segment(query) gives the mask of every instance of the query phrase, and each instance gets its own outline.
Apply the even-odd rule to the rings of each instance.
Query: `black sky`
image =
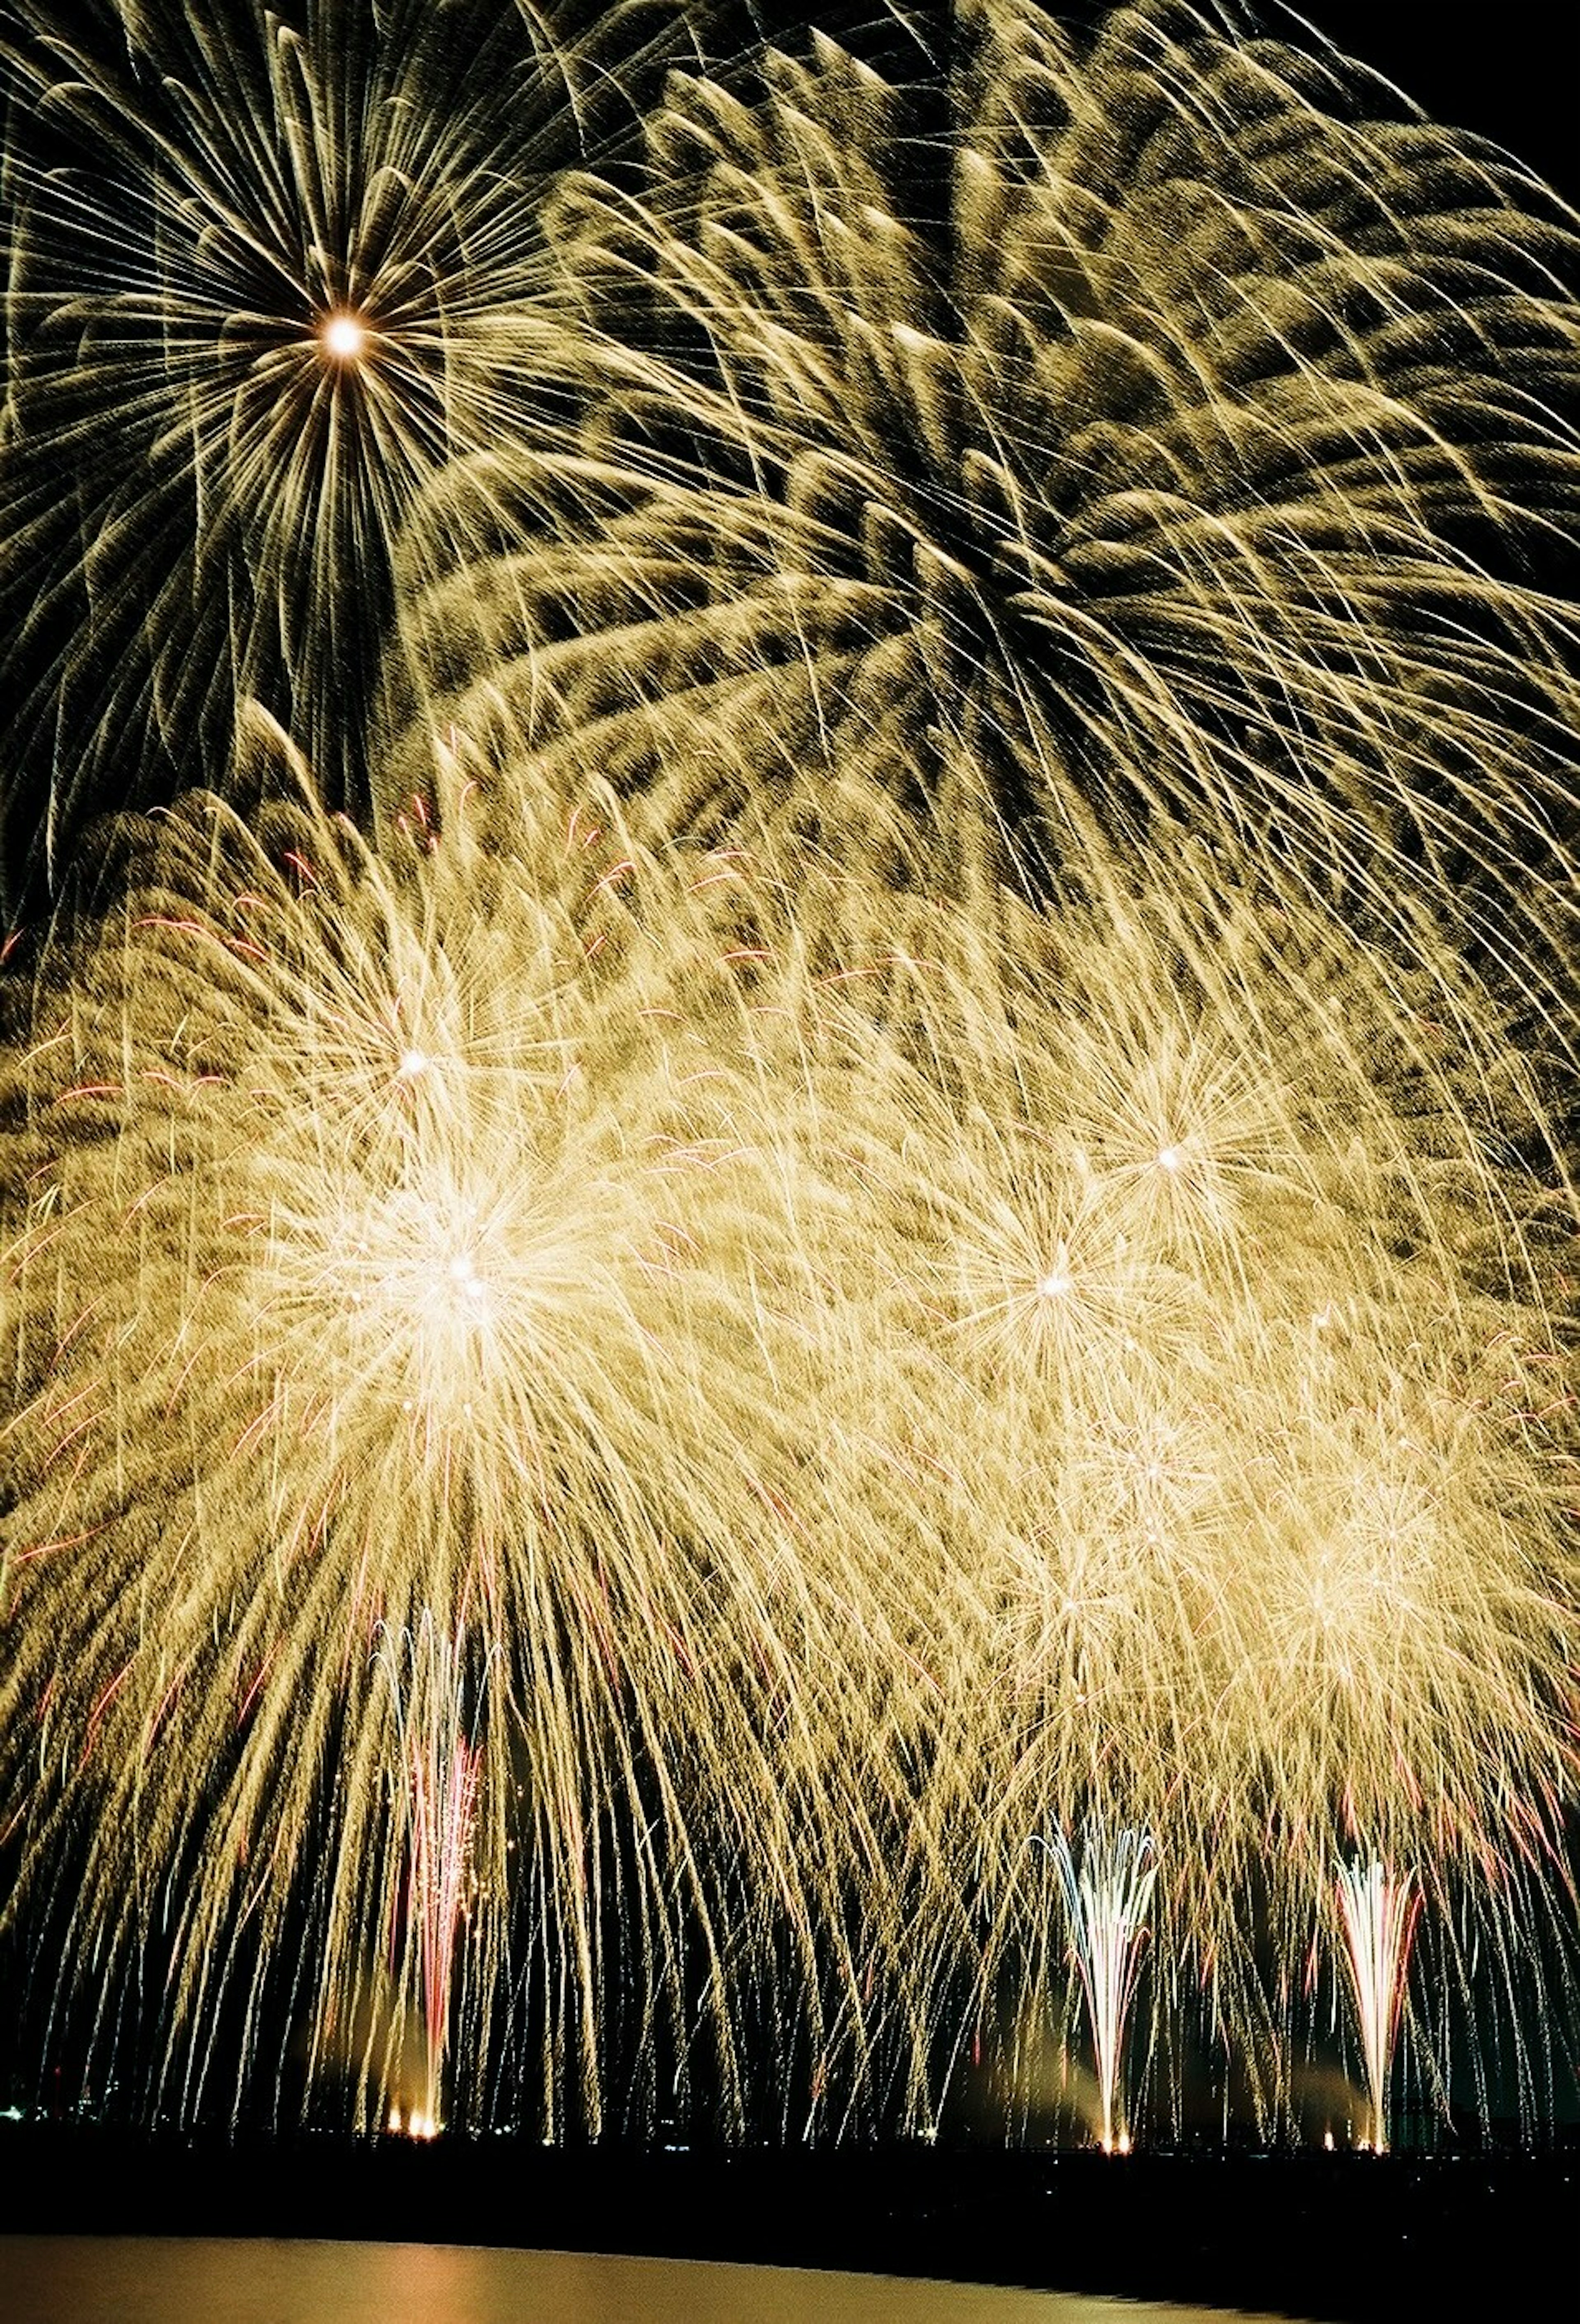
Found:
[[[1295,10],[1342,49],[1385,76],[1435,119],[1492,138],[1509,148],[1574,203],[1580,203],[1580,6],[1575,0],[1518,0],[1458,8],[1436,0],[1308,0]]]

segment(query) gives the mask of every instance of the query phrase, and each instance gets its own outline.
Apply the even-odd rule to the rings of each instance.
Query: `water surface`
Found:
[[[1206,2324],[1228,2312],[1021,2291],[733,2264],[440,2246],[7,2235],[0,2237],[0,2313],[8,2324]]]

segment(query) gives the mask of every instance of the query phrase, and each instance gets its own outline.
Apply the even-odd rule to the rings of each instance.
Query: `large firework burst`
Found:
[[[527,391],[529,311],[540,269],[539,211],[550,171],[618,140],[677,25],[653,6],[559,14],[464,0],[304,0],[281,10],[234,0],[203,9],[94,0],[64,14],[45,0],[18,0],[0,37],[0,93],[6,106],[6,378],[0,512],[8,543],[0,630],[18,700],[7,721],[8,878],[63,873],[83,816],[224,775],[240,704],[252,696],[289,724],[337,798],[363,799],[380,634],[388,612],[393,540],[415,495],[439,466],[547,418]]]
[[[83,1876],[69,1949],[167,1944],[174,1957],[171,2055],[202,2071],[184,2035],[207,2026],[228,1979],[250,1990],[292,1933],[312,1955],[314,2043],[335,2057],[380,1948],[428,2014],[432,2084],[465,1860],[481,1922],[471,1948],[470,2065],[482,2070],[511,1901],[519,1908],[517,1973],[551,1997],[547,2116],[596,2092],[623,1977],[642,2009],[680,2006],[698,1974],[729,2103],[731,2006],[759,1970],[753,1928],[786,1918],[803,1941],[875,1812],[836,1774],[832,1729],[853,1779],[882,1749],[858,1744],[885,1615],[856,1525],[799,1537],[792,1514],[827,1357],[815,1289],[832,1268],[797,1146],[793,1037],[767,1076],[710,893],[737,875],[696,862],[651,877],[588,827],[535,835],[530,862],[474,855],[457,829],[402,882],[314,816],[254,842],[217,812],[168,830],[126,912],[75,961],[70,986],[42,1002],[5,1179],[23,1198],[9,1254],[14,1357],[5,1702],[13,1813]],[[860,1654],[836,1651],[845,1620],[864,1626]]]
[[[1548,1886],[1573,1773],[1568,1692],[1575,1646],[1565,1250],[1573,1224],[1534,1080],[1474,982],[1437,963],[1405,981],[1326,926],[1231,893],[1209,922],[1170,892],[1068,899],[1057,924],[1003,895],[991,917],[829,867],[608,848],[587,821],[474,847],[457,770],[439,843],[389,872],[319,820],[254,843],[225,815],[176,825],[129,909],[45,995],[13,1096],[12,1345],[9,1783],[42,1880],[78,1835],[88,1856],[69,1951],[171,1950],[176,2057],[228,1986],[257,1994],[291,1932],[321,2063],[340,2057],[374,1952],[426,2027],[423,2112],[450,2032],[486,2059],[509,1960],[541,1995],[544,2118],[599,2103],[608,2073],[686,2076],[698,1979],[728,2107],[887,2102],[933,2118],[946,2017],[1045,1950],[1050,1892],[1028,1882],[1027,1837],[1080,1816],[1159,1835],[1168,1959],[1196,1959],[1232,2028],[1254,2023],[1258,1942],[1299,1936],[1345,1836],[1412,1868],[1435,1904],[1501,1917],[1512,1867]],[[389,2024],[362,2063],[374,2095],[401,2080]],[[744,2028],[771,2046],[753,2093],[734,2049]]]
[[[234,39],[108,0],[69,52],[30,0],[4,53],[15,119],[5,504],[45,591],[5,600],[31,674],[14,798],[49,798],[58,833],[107,791],[219,774],[239,724],[274,803],[246,825],[210,798],[127,835],[123,908],[49,948],[0,1092],[7,1371],[0,1829],[109,2060],[157,1963],[147,2088],[196,2109],[302,2030],[315,2082],[348,2075],[356,2114],[642,2120],[698,2075],[732,2122],[936,2121],[965,2024],[1045,1978],[1063,1904],[1037,1834],[1149,1835],[1160,2009],[1194,1977],[1277,2105],[1279,1979],[1331,1913],[1335,1858],[1389,1867],[1441,1958],[1566,1894],[1561,1829],[1575,1798],[1572,1197],[1563,1160],[1571,786],[1574,234],[1513,166],[1388,106],[1355,73],[1156,0],[1079,33],[1000,0],[962,12],[930,81],[832,46],[670,81],[639,164],[564,180],[543,229],[537,161],[605,128],[566,107],[566,50],[496,11],[484,57],[447,45],[470,11],[309,7],[293,28],[235,0]],[[383,853],[327,814],[271,703],[346,798],[383,718],[406,722],[378,777]]]
[[[411,627],[445,713],[536,751],[544,775],[596,759],[623,785],[657,788],[670,823],[701,821],[795,781],[810,815],[861,765],[935,819],[957,851],[997,853],[1001,833],[1045,876],[1096,845],[1173,849],[1179,835],[1262,849],[1291,884],[1381,928],[1453,918],[1553,983],[1542,914],[1477,927],[1483,906],[1533,880],[1552,917],[1566,913],[1574,765],[1574,624],[1557,592],[1574,582],[1575,236],[1560,206],[1504,158],[1416,117],[1355,68],[1251,37],[1176,0],[1117,8],[1084,32],[1034,6],[987,0],[952,12],[939,81],[903,86],[820,39],[808,56],[770,55],[757,81],[674,78],[649,126],[646,180],[574,179],[555,214],[565,308],[585,339],[586,416],[577,444],[494,447],[435,490],[433,518],[486,503],[501,552],[429,592]]]
[[[1573,1550],[1573,1204],[1550,1139],[1539,1081],[1485,993],[1449,961],[1416,962],[1408,976],[1311,914],[1259,901],[1254,882],[1205,918],[1175,890],[1114,887],[1049,920],[1002,898],[995,915],[892,911],[910,964],[845,987],[845,1007],[882,1015],[883,1044],[853,1034],[844,1138],[872,1220],[857,1238],[885,1280],[867,1295],[885,1317],[886,1355],[857,1400],[863,1449],[932,1597],[938,1733],[927,1813],[956,1889],[983,1896],[992,1957],[1042,1958],[1050,1895],[1026,1839],[1076,1815],[1160,1837],[1166,1960],[1194,1960],[1224,2018],[1243,2032],[1259,2013],[1257,1948],[1270,1940],[1284,1968],[1326,1916],[1335,1846],[1356,1839],[1418,1874],[1446,1932],[1466,1912],[1506,1942],[1534,1896],[1565,1896],[1563,1817],[1574,1794],[1573,1680],[1580,1578]]]

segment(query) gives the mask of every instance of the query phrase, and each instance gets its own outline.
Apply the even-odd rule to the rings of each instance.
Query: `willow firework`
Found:
[[[649,125],[645,178],[572,178],[551,219],[568,328],[586,345],[587,415],[577,443],[494,446],[435,486],[430,521],[485,506],[500,530],[500,553],[419,593],[408,623],[442,709],[554,773],[596,761],[675,825],[734,816],[792,782],[813,822],[862,765],[964,854],[1050,876],[1095,846],[1179,851],[1175,874],[1215,882],[1211,847],[1260,848],[1290,887],[1377,929],[1455,925],[1553,999],[1552,941],[1569,908],[1575,763],[1573,551],[1576,243],[1566,214],[1511,163],[1416,117],[1344,60],[1247,38],[1177,0],[1113,9],[1089,32],[1016,0],[951,10],[940,78],[912,87],[819,39],[807,55],[771,54],[756,82],[674,77]],[[1489,931],[1491,900],[1514,892],[1522,909]]]
[[[1446,1930],[1467,1896],[1507,1942],[1534,1888],[1563,1899],[1562,1812],[1575,1783],[1569,1694],[1575,1652],[1571,1204],[1533,1076],[1485,996],[1448,962],[1418,963],[1412,975],[1257,896],[1254,881],[1204,920],[1172,890],[1120,891],[1049,918],[1002,899],[996,919],[924,911],[892,1050],[874,1053],[884,1086],[848,1110],[877,1139],[860,1173],[877,1215],[863,1240],[882,1257],[895,1380],[863,1400],[887,1445],[910,1448],[905,1522],[934,1544],[936,1664],[946,1697],[932,1813],[963,1890],[986,1875],[989,1948],[1043,1958],[1057,1903],[1030,1874],[1025,1835],[1076,1815],[1157,1836],[1163,1958],[1195,1962],[1242,2035],[1261,2011],[1254,1943],[1269,1929],[1287,1963],[1325,1914],[1335,1831],[1418,1867]]]
[[[842,1792],[827,1738],[860,1710],[829,1641],[848,1604],[882,1624],[857,1529],[798,1551],[790,1517],[819,1381],[818,1211],[800,1185],[790,1057],[767,1083],[717,932],[707,865],[648,881],[590,826],[534,837],[529,863],[474,857],[457,831],[402,883],[311,816],[266,847],[219,812],[171,827],[125,918],[89,945],[25,1063],[27,1130],[8,1146],[6,1184],[26,1191],[11,1256],[17,1394],[5,1440],[17,1504],[7,1527],[12,1651],[5,1683],[14,1797],[46,1869],[88,1849],[69,1950],[169,1942],[176,1962],[170,2061],[202,2080],[184,2036],[211,2024],[226,1981],[262,1979],[291,1934],[310,1953],[316,2043],[335,2066],[381,1950],[428,2018],[431,2084],[463,1903],[471,2070],[485,2059],[508,1896],[524,1909],[526,1964],[555,2001],[544,2115],[597,2101],[604,2010],[623,1979],[679,2007],[698,1959],[728,2084],[725,1906],[735,1979],[753,1973],[752,1924],[767,1895],[808,1926],[826,1856],[844,1856],[875,1811]],[[384,2053],[364,2061],[374,2097],[393,2070]]]
[[[937,2112],[939,2029],[965,1987],[1037,1958],[1055,1900],[1025,1873],[1026,1835],[1076,1816],[1157,1835],[1164,1956],[1199,1962],[1225,2027],[1253,2031],[1261,1934],[1290,1946],[1326,1895],[1337,1832],[1411,1862],[1435,1905],[1506,1927],[1508,1866],[1553,1849],[1574,1777],[1566,1703],[1575,1619],[1563,1182],[1539,1176],[1540,1090],[1463,976],[1456,1022],[1428,1019],[1379,963],[1244,897],[1202,927],[1170,897],[967,912],[826,868],[611,849],[590,820],[474,848],[458,771],[435,841],[392,872],[315,817],[265,847],[222,815],[175,825],[128,916],[80,956],[25,1058],[7,1179],[27,1194],[13,1238],[10,1781],[43,1879],[85,1832],[88,1860],[70,1950],[167,1944],[177,1960],[171,2057],[182,2057],[228,1980],[265,1980],[285,1933],[302,1939],[321,2070],[337,2065],[375,1955],[422,2034],[419,2089],[392,2026],[366,2034],[361,2087],[428,2115],[446,2041],[486,2058],[506,1961],[556,1989],[534,2110],[597,2109],[625,2034],[621,1984],[642,1993],[640,2087],[696,2063],[684,1996],[704,1976],[709,2063],[738,2118],[761,2118],[733,2045],[758,2012],[799,1995],[764,2079],[818,2111],[879,2098],[925,2121]]]

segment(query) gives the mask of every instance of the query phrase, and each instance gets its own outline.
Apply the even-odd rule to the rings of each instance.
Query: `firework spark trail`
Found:
[[[85,817],[225,776],[238,710],[253,696],[290,725],[338,805],[365,805],[394,541],[418,492],[445,463],[550,421],[530,355],[543,263],[539,217],[549,177],[572,158],[616,147],[670,47],[696,48],[676,11],[618,5],[556,41],[555,12],[429,0],[304,0],[282,13],[254,0],[215,0],[202,10],[127,0],[18,0],[0,37],[0,99],[6,106],[7,295],[0,511],[9,550],[0,629],[19,695],[7,723],[8,882],[64,876]]]
[[[1468,929],[1552,1007],[1556,927],[1568,926],[1575,770],[1572,517],[1580,491],[1574,222],[1512,165],[1421,120],[1376,117],[1384,94],[1341,60],[1236,40],[1176,0],[1114,10],[1089,37],[1018,1],[956,13],[937,217],[916,217],[911,95],[820,38],[807,57],[770,56],[757,86],[675,76],[650,125],[647,181],[572,180],[553,221],[568,333],[586,373],[579,441],[497,446],[435,482],[427,521],[473,538],[472,508],[498,524],[498,553],[408,594],[406,628],[433,706],[551,785],[594,761],[624,792],[648,794],[660,828],[715,828],[794,785],[804,828],[847,831],[841,790],[862,767],[966,859],[1067,869],[1095,849],[1174,851],[1172,877],[1215,886],[1217,849],[1262,851],[1286,885],[1375,930]]]
[[[1252,2024],[1259,1880],[1286,1941],[1346,1820],[1495,1915],[1493,1868],[1551,1833],[1575,1784],[1564,1683],[1576,1644],[1562,1177],[1540,1181],[1541,1091],[1487,1000],[1431,962],[1410,982],[1311,916],[1228,894],[1205,926],[1190,896],[1118,889],[1050,918],[1003,894],[993,918],[800,855],[652,858],[582,817],[556,831],[517,805],[519,853],[462,761],[404,869],[305,809],[254,841],[221,811],[169,825],[136,903],[44,992],[6,1178],[26,1199],[11,1237],[15,1508],[8,1522],[10,1802],[42,1868],[87,1821],[89,1864],[70,1952],[149,1941],[158,1898],[179,1887],[177,2024],[194,2029],[229,1979],[256,1984],[311,1861],[323,2059],[374,1932],[407,1923],[404,1977],[430,1996],[434,2070],[445,1950],[426,1831],[459,1740],[463,1660],[420,1712],[372,1674],[379,1637],[453,1638],[489,1676],[467,1766],[477,1898],[453,2055],[486,2053],[507,1957],[566,1980],[535,2105],[550,2128],[599,2113],[623,1978],[678,2029],[699,1975],[728,2110],[752,2112],[740,2029],[777,1993],[782,2070],[832,2114],[885,2089],[908,2119],[937,2118],[936,2032],[953,1993],[1036,1950],[1014,1878],[1027,1831],[1086,1817],[1159,1837],[1165,1950],[1215,1963],[1234,2030]],[[426,1811],[411,1795],[411,1736],[431,1766]]]
[[[1078,1867],[1067,1831],[1056,1831],[1050,1847],[1059,1875],[1095,2058],[1100,2099],[1100,2143],[1104,2152],[1128,2151],[1130,2135],[1119,2116],[1125,2027],[1147,1929],[1146,1918],[1158,1870],[1151,1835],[1134,1831],[1106,1832],[1089,1821],[1084,1833]]]
[[[1371,2099],[1372,2117],[1370,2143],[1374,2152],[1384,2153],[1389,2144],[1388,2085],[1393,2050],[1405,2002],[1408,1965],[1421,1898],[1410,1873],[1396,1879],[1381,1859],[1356,1857],[1340,1866],[1336,1884],[1346,1961]]]
[[[463,1904],[463,1887],[477,1776],[477,1760],[467,1746],[455,1745],[448,1766],[434,1773],[418,1755],[412,1759],[413,1830],[411,1884],[412,1910],[419,1922],[422,1963],[425,2073],[420,2123],[430,2135],[442,2121],[442,2067],[448,2034],[454,1953]]]
[[[449,2036],[456,1952],[466,1906],[482,1752],[460,1723],[466,1711],[466,1690],[458,1666],[465,1662],[465,1643],[439,1639],[430,1618],[407,1645],[411,1673],[402,1719],[407,1756],[407,1934],[416,1954],[421,1998],[422,2054],[418,2089],[403,2115],[398,2103],[392,2109],[391,2125],[423,2136],[433,2136],[443,2124],[444,2064]],[[392,1683],[400,1688],[401,1673],[392,1670]]]
[[[1527,1159],[1541,1150],[1539,1097],[1492,1010],[1461,977],[1454,1033],[1428,1009],[1455,973],[1424,961],[1402,992],[1387,961],[1245,895],[1202,927],[1178,896],[1108,891],[1099,909],[1047,919],[1003,899],[997,924],[919,906],[910,973],[845,987],[847,1006],[882,1016],[908,1061],[867,1043],[881,1093],[853,1074],[843,1121],[873,1218],[855,1238],[885,1272],[889,1379],[873,1377],[858,1406],[903,1487],[891,1510],[938,1586],[930,1664],[945,1693],[928,1816],[960,1887],[987,1892],[990,1942],[1030,1958],[1037,1936],[1011,1903],[1025,1832],[1085,1814],[1162,1840],[1164,1950],[1222,1983],[1241,2036],[1256,2018],[1255,1926],[1265,1910],[1289,1958],[1327,1876],[1335,1831],[1372,1827],[1422,1869],[1439,1906],[1467,1890],[1494,1921],[1507,1909],[1506,1865],[1543,1859],[1562,1903],[1560,1820],[1575,1779],[1566,1692],[1575,1646],[1568,1200],[1556,1160],[1544,1190]]]
[[[1095,1805],[1113,1825],[1164,1830],[1171,1937],[1229,1982],[1249,1973],[1245,1912],[1273,1849],[1276,1922],[1294,1945],[1340,1830],[1373,1812],[1415,1859],[1489,1897],[1511,1860],[1563,1882],[1553,1837],[1574,1777],[1564,1700],[1574,1648],[1574,1567],[1564,1545],[1571,1365],[1562,1250],[1572,1217],[1546,1100],[1519,1066],[1521,1018],[1573,1038],[1567,943],[1575,697],[1565,519],[1575,495],[1574,221],[1510,163],[1398,110],[1341,60],[1225,39],[1221,23],[1173,5],[1115,10],[1089,42],[1025,6],[966,14],[944,102],[955,159],[940,219],[908,208],[908,95],[827,42],[767,62],[759,87],[676,78],[651,130],[648,184],[573,183],[557,219],[566,305],[590,347],[580,442],[500,448],[438,479],[412,535],[488,508],[499,549],[403,599],[419,694],[399,780],[420,788],[433,725],[465,735],[510,797],[554,796],[594,761],[643,828],[729,834],[969,900],[981,949],[908,984],[842,1118],[870,1195],[897,1362],[871,1386],[852,1499],[879,1495],[946,1582],[932,1649],[959,1724],[929,1763],[973,1848],[956,1858],[961,1886],[1000,1886],[1025,1831]],[[935,960],[951,938],[889,892],[864,954]],[[995,889],[1027,868],[1057,893],[1062,926],[1002,927]],[[862,958],[854,880],[835,946]],[[980,1707],[988,1672],[1015,1708],[995,1729]],[[1456,957],[1468,947],[1512,1017]]]

